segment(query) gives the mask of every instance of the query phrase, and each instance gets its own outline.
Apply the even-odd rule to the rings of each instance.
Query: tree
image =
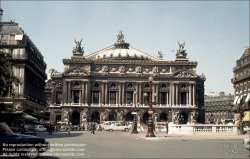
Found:
[[[14,75],[12,68],[12,66],[9,60],[11,58],[10,55],[2,51],[0,51],[0,96],[7,96],[12,90],[13,92],[12,83],[19,84],[21,83],[21,79]]]

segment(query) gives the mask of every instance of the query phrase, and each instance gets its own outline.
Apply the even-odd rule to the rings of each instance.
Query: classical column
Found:
[[[68,92],[67,91],[68,95],[68,101],[67,99],[69,106],[71,102],[71,83],[72,82],[68,81],[68,90],[67,88]]]
[[[116,104],[120,105],[119,104],[118,100],[119,98],[119,92],[116,91]]]
[[[101,99],[102,93],[103,92],[99,91],[99,98],[98,96],[99,100],[99,106],[101,106]]]
[[[159,105],[160,104],[159,99],[159,93],[158,86],[159,88],[159,83],[158,83],[154,86],[156,86],[156,104]]]
[[[186,92],[186,105],[188,105],[188,92]]]
[[[105,99],[104,101],[105,95],[105,83],[102,82],[102,93],[101,100],[101,104],[105,105]]]
[[[169,105],[169,92],[166,92],[166,105]]]
[[[84,105],[85,101],[85,85],[83,81],[82,82],[82,102]]]
[[[169,86],[169,92],[168,97],[169,95],[169,104],[171,107],[172,103],[172,86],[173,88],[172,81]]]
[[[191,88],[192,86],[190,82],[189,84],[189,94],[188,92],[189,96],[189,105],[191,105],[191,93],[192,95],[191,91]]]
[[[178,99],[179,95],[178,88],[178,84],[176,84],[176,105],[179,105],[179,97]]]
[[[136,104],[135,102],[136,106],[139,101],[138,102],[139,97],[138,99],[139,95],[139,83],[136,83],[136,91],[135,89],[136,93],[135,97],[136,99],[135,98]]]
[[[140,83],[138,83],[138,87],[139,91],[138,93],[139,97],[139,101],[138,101],[142,106],[142,84]]]
[[[84,103],[87,104],[88,104],[88,84],[89,83],[85,82],[85,98]]]
[[[91,99],[91,105],[93,102],[93,91],[91,91],[92,96]]]
[[[153,82],[152,87],[152,102],[155,102],[155,95],[154,97],[155,91],[155,84]]]
[[[108,105],[108,83],[105,83],[105,105]]]
[[[195,89],[195,83],[193,83],[193,106],[196,105],[196,99],[195,96],[196,98]]]
[[[62,106],[63,105],[67,103],[67,93],[66,95],[67,91],[67,83],[68,82],[64,81],[63,86],[63,93],[62,100],[63,98],[62,102]]]
[[[124,102],[125,94],[124,96],[125,91],[124,87],[125,83],[122,83],[122,104],[126,104]]]
[[[121,97],[121,87],[122,83],[119,83],[119,90],[118,95],[119,93],[118,98],[118,104],[121,105],[122,104]]]

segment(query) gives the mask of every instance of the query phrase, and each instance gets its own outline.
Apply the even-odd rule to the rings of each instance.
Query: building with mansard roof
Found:
[[[154,57],[131,46],[129,43],[125,42],[123,34],[121,30],[117,36],[117,41],[115,44],[83,57],[84,51],[81,42],[75,40],[76,46],[73,51],[73,56],[62,60],[64,65],[64,72],[51,71],[51,79],[47,80],[45,91],[47,103],[50,105],[50,121],[56,122],[60,121],[65,122],[70,122],[74,125],[76,125],[91,121],[97,122],[110,121],[132,121],[134,117],[132,114],[135,106],[137,108],[138,122],[146,122],[149,116],[148,111],[149,106],[148,102],[152,98],[154,112],[152,117],[156,121],[171,121],[177,123],[190,123],[194,122],[205,123],[204,110],[204,83],[206,79],[204,75],[196,75],[196,69],[198,62],[188,60],[186,51],[183,44],[179,44],[179,49],[176,54],[176,59],[173,61],[164,61],[162,52],[158,52],[158,57]],[[153,81],[149,82],[149,77],[153,77]]]
[[[245,113],[250,110],[250,47],[249,45],[245,47],[243,51],[240,55],[238,59],[236,61],[236,65],[233,69],[234,76],[231,80],[232,85],[233,83],[234,89],[234,107],[235,117],[233,118],[237,119],[240,118],[240,112],[244,114],[241,114],[241,117],[243,117]],[[240,111],[239,110],[240,107],[243,111],[244,112]]]
[[[12,83],[7,94],[0,94],[0,106],[2,115],[9,114],[8,110],[15,112],[20,112],[24,111],[39,118],[42,116],[41,111],[43,111],[47,108],[44,94],[45,88],[45,81],[47,77],[45,70],[47,66],[41,53],[29,36],[17,25],[19,24],[12,21],[8,22],[4,22],[0,21],[0,46],[0,50],[11,56],[9,60],[12,66],[14,75],[21,79],[22,82],[19,84]],[[4,119],[9,125],[13,125],[13,124],[8,116]],[[0,7],[0,19],[1,21],[3,11]]]

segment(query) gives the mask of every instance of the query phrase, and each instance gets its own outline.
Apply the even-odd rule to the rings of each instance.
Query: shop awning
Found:
[[[237,100],[236,104],[240,104],[240,102],[242,99],[243,95],[240,95],[238,100]]]
[[[23,113],[17,116],[16,115],[16,120],[22,120],[29,121],[33,121],[38,120],[38,119],[24,112]]]
[[[250,112],[247,112],[243,119],[244,122],[249,122],[250,120]]]
[[[233,104],[235,105],[239,97],[240,96],[236,96]]]
[[[246,96],[245,102],[248,102],[250,98],[250,93],[248,93],[247,98]]]

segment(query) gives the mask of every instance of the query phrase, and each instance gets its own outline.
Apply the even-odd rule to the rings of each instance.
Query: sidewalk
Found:
[[[215,134],[207,133],[191,135],[189,134],[166,134],[166,132],[157,132],[157,135],[155,132],[155,136],[157,137],[145,137],[147,133],[145,132],[140,132],[137,134],[131,134],[131,132],[130,131],[128,135],[137,139],[154,140],[178,140],[182,141],[189,140],[239,140],[247,138],[249,138],[250,136],[249,132],[248,134],[236,135],[238,134]]]

